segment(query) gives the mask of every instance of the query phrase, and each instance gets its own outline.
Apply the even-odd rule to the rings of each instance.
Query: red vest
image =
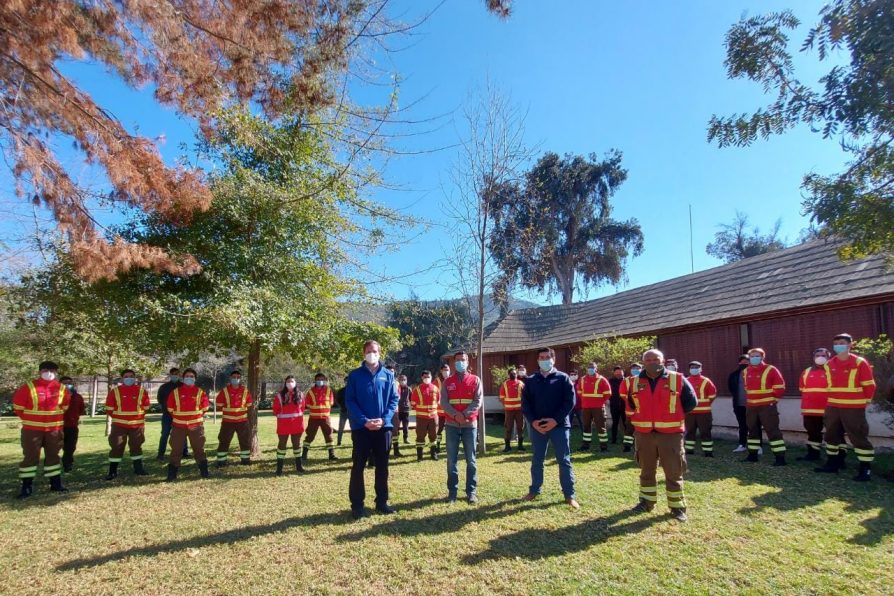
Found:
[[[127,428],[140,428],[144,427],[145,414],[151,405],[149,395],[142,386],[136,384],[128,386],[122,384],[114,387],[108,392],[106,403],[106,412],[111,419],[112,425]]]
[[[784,393],[785,389],[784,379],[776,367],[763,362],[757,366],[748,366],[743,370],[742,375],[746,396],[746,407],[760,407],[775,404]]]
[[[229,385],[218,393],[215,401],[217,405],[221,410],[223,422],[236,423],[244,422],[248,420],[248,408],[253,402],[252,397],[245,386],[234,387]]]
[[[285,398],[279,392],[275,397],[273,403],[273,412],[277,418],[277,435],[292,435],[304,432],[304,423],[305,401],[304,396],[296,389],[291,394],[287,391]],[[298,402],[294,404],[292,398],[296,394],[298,398]]]
[[[805,369],[799,379],[799,388],[802,396],[801,401],[801,412],[803,416],[823,416],[827,403],[829,389],[831,385],[831,378],[828,365],[821,367],[812,367]]]
[[[417,419],[433,419],[437,417],[437,413],[439,406],[440,392],[437,386],[433,383],[417,385],[411,396],[411,403],[416,412]]]
[[[173,427],[189,429],[204,425],[204,415],[210,404],[207,395],[202,389],[196,386],[181,385],[173,390],[168,400],[167,407],[173,418]]]
[[[849,353],[849,358],[842,362],[838,357],[832,357],[828,364],[832,380],[828,395],[828,405],[833,407],[853,409],[865,409],[874,396],[876,386],[872,369],[868,362],[863,358]]]
[[[334,396],[329,385],[322,387],[313,386],[306,393],[306,400],[311,419],[319,419],[328,420],[330,415],[331,408],[334,401]]]
[[[619,387],[619,393],[624,402],[625,414],[628,419],[632,416],[634,412],[630,405],[630,401],[628,397],[632,392],[632,387],[638,381],[638,376],[629,376],[624,378],[623,382]]]
[[[582,408],[602,408],[611,394],[611,388],[606,378],[601,375],[592,376],[586,375],[578,380],[580,403]]]
[[[433,383],[437,388],[439,395],[440,395],[443,385],[444,380],[439,377],[433,379]],[[437,408],[437,412],[438,416],[442,418],[445,417],[445,413],[440,403],[440,398],[439,396]]]
[[[504,407],[504,411],[517,411],[521,409],[521,397],[524,386],[524,383],[518,380],[507,379],[501,386],[499,392],[499,398]]]
[[[452,375],[445,380],[448,396],[448,402],[453,408],[459,412],[464,412],[472,402],[475,396],[478,383],[478,377],[469,373],[465,373],[460,381],[457,375]],[[478,409],[468,419],[471,423],[478,419]]]
[[[13,408],[17,416],[21,419],[23,429],[47,432],[57,431],[63,428],[65,410],[69,409],[70,393],[57,380],[45,381],[39,379],[34,381],[30,381],[18,389],[13,397]]]
[[[710,413],[713,401],[716,397],[717,393],[716,387],[710,379],[699,374],[698,376],[690,376],[686,378],[692,385],[695,391],[698,402],[697,406],[693,409],[691,413],[698,414]]]
[[[683,374],[667,371],[664,376],[659,377],[653,393],[648,379],[638,378],[631,385],[631,396],[635,409],[631,421],[635,431],[647,433],[653,431],[670,434],[684,432],[684,421],[685,415],[680,394],[683,386]]]

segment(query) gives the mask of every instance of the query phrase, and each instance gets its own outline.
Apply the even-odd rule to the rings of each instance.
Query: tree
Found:
[[[608,337],[595,339],[583,345],[573,357],[572,362],[579,366],[584,367],[591,362],[596,362],[603,372],[610,371],[616,366],[621,366],[626,370],[631,363],[640,361],[643,353],[656,345],[656,338],[652,336],[644,336],[642,337]]]
[[[854,342],[854,352],[866,358],[872,364],[876,385],[876,394],[872,403],[880,410],[887,413],[889,417],[886,421],[886,425],[890,428],[894,428],[894,343],[887,335],[883,334],[875,338],[860,338]]]
[[[637,219],[621,221],[612,218],[611,199],[628,175],[621,163],[621,153],[613,150],[602,161],[593,153],[588,157],[567,155],[563,158],[554,153],[547,153],[526,173],[524,185],[513,181],[494,188],[488,199],[494,215],[494,225],[489,238],[488,246],[502,272],[494,293],[506,296],[508,289],[517,284],[528,289],[561,293],[563,304],[572,304],[574,290],[579,287],[597,287],[603,283],[618,284],[625,280],[624,269],[629,255],[638,256],[643,251],[643,235]]]
[[[389,325],[400,332],[403,347],[391,357],[398,363],[398,368],[412,380],[418,381],[422,370],[428,370],[435,373],[440,366],[441,356],[450,350],[466,345],[471,338],[473,325],[466,301],[432,302],[424,302],[414,297],[409,300],[393,303],[390,310]]]
[[[806,195],[803,205],[812,221],[827,228],[827,232],[848,241],[839,254],[846,259],[873,254],[891,255],[894,250],[894,112],[891,107],[894,90],[894,27],[894,4],[888,0],[832,0],[821,9],[818,23],[810,29],[800,48],[801,52],[816,51],[820,62],[833,61],[828,71],[814,87],[796,77],[788,33],[801,24],[791,10],[741,19],[726,35],[726,65],[729,78],[746,78],[761,84],[765,91],[775,93],[776,98],[770,105],[751,114],[736,114],[730,117],[712,117],[708,129],[708,140],[722,146],[749,146],[759,139],[782,133],[802,123],[827,139],[835,139],[853,159],[842,172],[832,175],[809,173],[803,177],[802,188]],[[841,53],[848,59],[844,64],[839,63]]]
[[[732,224],[719,224],[720,230],[715,233],[714,241],[706,246],[707,254],[728,263],[778,250],[785,248],[785,244],[779,237],[779,232],[781,225],[781,220],[777,220],[768,234],[762,235],[758,227],[748,228],[748,215],[737,211]]]

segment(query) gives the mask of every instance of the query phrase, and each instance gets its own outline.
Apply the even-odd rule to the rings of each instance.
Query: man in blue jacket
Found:
[[[375,476],[376,510],[381,513],[392,514],[396,511],[388,505],[388,455],[393,427],[392,421],[398,405],[399,397],[393,373],[380,364],[380,346],[376,341],[370,340],[364,344],[364,362],[349,374],[345,390],[345,398],[351,426],[353,449],[349,494],[353,519],[359,519],[365,516],[364,502],[365,496],[364,470],[371,453],[375,462]]]
[[[555,369],[555,353],[551,347],[539,348],[537,358],[539,371],[526,379],[522,395],[522,412],[529,425],[533,450],[531,469],[532,482],[529,491],[523,500],[532,501],[539,496],[543,482],[544,460],[548,445],[552,443],[559,466],[560,482],[567,504],[573,509],[579,509],[574,486],[575,482],[570,453],[570,415],[575,405],[575,394],[573,384],[566,374]]]

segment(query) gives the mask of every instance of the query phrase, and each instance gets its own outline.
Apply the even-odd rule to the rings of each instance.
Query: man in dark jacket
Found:
[[[624,372],[623,368],[615,365],[612,376],[608,379],[611,390],[611,394],[609,402],[610,410],[610,414],[612,419],[611,428],[611,441],[613,445],[617,443],[618,430],[620,425],[622,433],[624,434],[627,424],[624,401],[620,394],[620,389],[625,380]]]
[[[63,436],[63,454],[61,459],[64,472],[70,472],[73,467],[73,455],[76,449],[79,433],[79,420],[86,412],[85,402],[82,396],[77,392],[76,387],[72,378],[67,376],[60,377],[60,383],[66,387],[70,394],[70,401],[69,406],[65,413],[64,419]]]
[[[575,403],[575,393],[573,385],[568,375],[555,369],[555,354],[553,348],[545,347],[538,350],[537,356],[539,371],[527,378],[522,394],[522,412],[531,429],[531,438],[533,450],[531,470],[532,482],[528,494],[523,498],[527,501],[533,501],[540,493],[543,481],[544,460],[548,445],[552,443],[559,466],[560,481],[567,504],[573,509],[579,508],[575,493],[575,480],[571,462],[570,437],[571,424],[569,418]]]
[[[339,418],[337,434],[337,445],[341,447],[345,427],[348,420],[348,415],[345,398],[346,386],[348,377],[346,376],[342,387],[335,392],[334,399],[339,408]]]
[[[734,451],[736,453],[747,451],[747,446],[748,429],[746,419],[746,400],[744,387],[742,384],[742,371],[749,365],[749,359],[747,353],[739,356],[737,369],[729,374],[728,379],[728,388],[730,392],[734,412],[738,425],[738,445]],[[758,423],[758,433],[762,432],[759,420]]]
[[[162,417],[161,421],[162,426],[157,458],[160,461],[165,461],[165,454],[173,423],[173,419],[167,407],[167,401],[170,394],[181,385],[179,368],[174,367],[169,370],[169,375],[168,380],[160,386],[157,392],[157,402],[161,405]],[[188,441],[184,444],[183,453],[183,457],[188,457],[189,453],[187,445]]]

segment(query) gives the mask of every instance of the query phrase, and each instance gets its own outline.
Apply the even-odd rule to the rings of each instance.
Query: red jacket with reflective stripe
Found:
[[[631,422],[636,432],[655,432],[671,434],[683,432],[685,415],[682,402],[681,395],[684,379],[683,375],[679,373],[666,371],[664,375],[658,378],[653,392],[649,380],[645,378],[636,378],[630,387],[631,392],[630,398],[634,403],[634,411],[631,418]]]
[[[611,387],[606,378],[598,374],[594,376],[586,375],[580,378],[577,383],[578,397],[582,408],[602,408],[607,400],[611,395]]]
[[[826,408],[831,378],[829,375],[829,368],[827,364],[821,367],[812,367],[805,369],[799,378],[799,389],[801,393],[801,412],[803,416],[823,416]]]
[[[871,366],[866,359],[850,353],[847,359],[843,361],[836,356],[831,358],[828,364],[832,380],[832,384],[828,394],[828,406],[833,407],[855,409],[863,409],[869,404],[875,393],[876,386]]]
[[[151,404],[149,395],[141,385],[136,384],[129,386],[123,385],[114,386],[108,393],[105,405],[107,414],[111,419],[113,425],[125,428],[144,428],[145,414]]]
[[[445,384],[448,396],[448,402],[453,408],[459,412],[463,412],[468,408],[475,396],[479,380],[477,376],[469,373],[464,373],[461,382],[457,375],[452,375],[446,379]],[[469,422],[473,422],[477,420],[479,410],[477,410],[467,417]]]
[[[174,427],[190,429],[203,425],[205,413],[210,405],[207,394],[197,386],[181,385],[172,391],[167,401],[167,409],[172,415]]]
[[[439,395],[437,409],[437,414],[441,419],[447,416],[440,404],[440,394],[442,390],[444,380],[440,377],[433,379],[433,384],[436,385]]]
[[[47,432],[62,430],[64,422],[64,415],[69,406],[70,397],[68,391],[57,380],[49,381],[38,379],[29,382],[18,389],[13,396],[13,409],[22,422],[23,429]]]
[[[273,412],[277,419],[277,435],[290,435],[303,433],[305,428],[304,414],[305,410],[305,401],[304,394],[300,393],[297,388],[295,390],[287,391],[284,396],[281,392],[276,395],[273,401]]]
[[[317,419],[328,420],[330,415],[331,408],[334,401],[334,395],[329,385],[322,387],[312,386],[305,395],[307,409],[311,419]]]
[[[524,386],[523,381],[508,379],[501,385],[499,392],[499,398],[504,407],[504,411],[521,411],[521,397]]]
[[[630,400],[628,400],[629,394],[630,396],[632,384],[636,382],[638,378],[637,376],[626,376],[623,380],[619,387],[619,394],[624,402],[625,414],[628,419],[632,416],[633,410],[630,405]]]
[[[690,412],[693,414],[699,414],[710,413],[713,402],[717,395],[717,390],[715,384],[707,377],[700,375],[695,376],[688,376],[687,379],[693,387],[699,404]]]
[[[246,387],[242,385],[235,387],[228,385],[218,393],[215,400],[217,407],[221,410],[223,422],[234,423],[240,423],[248,420],[248,410],[253,402],[252,396]]]
[[[743,370],[742,374],[746,396],[746,407],[760,407],[774,404],[784,395],[785,383],[780,371],[774,366],[762,362],[759,366],[749,365]]]
[[[416,413],[416,419],[433,419],[437,418],[437,411],[439,407],[440,391],[435,383],[417,385],[411,395],[411,403]]]

